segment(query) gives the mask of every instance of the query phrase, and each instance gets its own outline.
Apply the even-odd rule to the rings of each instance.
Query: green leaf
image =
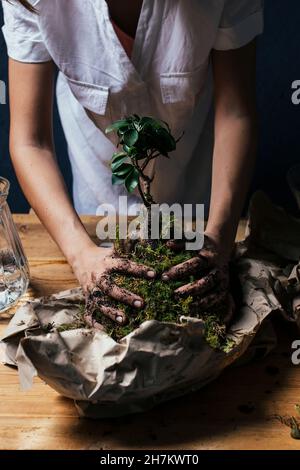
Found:
[[[143,128],[147,128],[149,131],[149,128],[152,128],[152,132],[153,131],[160,129],[164,129],[168,131],[170,134],[170,128],[167,122],[164,121],[159,119],[155,119],[151,117],[143,117],[140,122],[140,126]]]
[[[124,143],[123,148],[124,152],[128,154],[130,154],[131,148],[129,147],[125,144]]]
[[[123,163],[114,171],[113,172],[114,175],[120,178],[125,178],[132,170],[134,168],[132,164],[127,163]]]
[[[127,157],[127,153],[125,152],[117,152],[113,154],[112,159],[112,163],[118,162],[119,161],[126,157]]]
[[[116,175],[112,174],[112,184],[115,185],[120,185],[124,183],[124,178],[118,178]]]
[[[128,124],[127,120],[119,120],[113,123],[105,129],[105,133],[107,134],[114,131],[119,131],[119,130],[128,126]]]
[[[127,160],[128,156],[126,155],[124,156],[120,156],[113,160],[111,164],[111,170],[114,172]]]
[[[127,160],[128,156],[125,152],[115,152],[113,155],[111,164],[111,168],[113,172],[123,163]]]
[[[139,173],[137,169],[135,168],[133,168],[133,169],[128,175],[126,178],[125,182],[125,186],[128,192],[131,193],[133,192],[138,185],[139,179]]]
[[[123,136],[123,141],[126,146],[131,147],[137,142],[139,135],[136,129],[131,129],[133,130],[128,130]]]
[[[176,142],[172,135],[165,129],[161,128],[157,130],[157,147],[159,151],[166,153],[170,152],[176,149]]]
[[[166,128],[169,133],[170,134],[171,134],[171,130],[169,124],[165,121],[161,121],[161,122]]]
[[[114,154],[113,152],[112,159],[114,162],[115,160],[116,159],[122,156],[126,156],[126,153],[124,152],[115,152]]]
[[[140,121],[140,124],[143,128],[146,125],[150,125],[154,123],[152,122],[155,122],[153,118],[145,116],[146,117],[142,117]]]
[[[134,129],[138,132],[140,132],[141,128],[139,121],[136,121],[132,124],[134,125]]]
[[[137,153],[137,149],[133,146],[134,147],[128,147],[127,145],[123,145],[124,152],[130,157],[136,154]]]
[[[140,173],[136,166],[139,160],[155,158],[161,155],[169,158],[169,152],[175,150],[177,142],[172,135],[169,127],[167,123],[161,120],[148,116],[141,117],[133,114],[121,120],[115,122],[106,129],[106,133],[114,131],[118,134],[119,143],[123,148],[123,152],[115,153],[112,158],[111,167],[113,175],[112,180],[113,184],[124,184],[128,192],[133,192],[138,185]]]

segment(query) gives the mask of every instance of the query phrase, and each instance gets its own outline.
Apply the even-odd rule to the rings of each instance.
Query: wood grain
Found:
[[[292,339],[300,335],[294,328],[279,321],[280,344],[267,358],[242,366],[228,369],[213,383],[199,391],[161,406],[147,413],[114,420],[93,421],[78,418],[72,401],[61,397],[37,378],[31,391],[20,392],[17,373],[13,368],[0,365],[0,449],[212,449],[300,449],[300,442],[290,438],[289,429],[282,425],[273,416],[277,414],[284,415],[294,414],[294,405],[300,401],[300,382],[299,367],[293,366],[290,359]],[[62,254],[40,224],[34,215],[19,215],[15,218],[30,265],[32,281],[27,297],[48,294],[77,285],[73,275]],[[95,233],[95,225],[98,219],[94,217],[84,217],[83,220],[91,236]],[[4,329],[13,311],[1,316],[0,333]],[[243,222],[240,227],[239,239],[244,229]]]

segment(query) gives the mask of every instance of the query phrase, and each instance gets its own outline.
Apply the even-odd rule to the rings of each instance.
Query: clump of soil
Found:
[[[197,277],[191,276],[187,279],[165,282],[160,279],[160,275],[169,268],[195,256],[195,252],[184,251],[177,253],[169,249],[164,240],[159,240],[154,246],[145,242],[137,242],[132,252],[125,254],[120,245],[116,245],[117,255],[154,268],[157,274],[156,278],[152,280],[136,278],[115,273],[111,274],[111,280],[118,285],[141,296],[145,302],[145,307],[138,311],[129,306],[124,305],[101,293],[100,302],[124,310],[128,321],[126,325],[120,325],[105,316],[98,310],[93,311],[93,318],[104,327],[107,334],[117,341],[127,335],[138,327],[145,321],[154,319],[163,322],[179,323],[181,315],[202,319],[205,324],[205,337],[209,345],[213,348],[229,351],[235,343],[227,337],[226,332],[227,328],[224,320],[228,311],[228,307],[225,303],[217,312],[215,307],[202,313],[193,305],[194,299],[190,297],[182,298],[174,294],[175,289],[189,282],[193,282]]]
[[[300,424],[299,419],[298,419],[293,416],[286,416],[276,415],[273,417],[277,420],[282,424],[290,428],[290,434],[292,438],[296,440],[300,440]],[[299,415],[299,405],[295,405],[295,407]]]

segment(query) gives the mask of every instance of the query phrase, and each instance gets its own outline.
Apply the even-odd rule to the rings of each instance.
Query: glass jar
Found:
[[[1,312],[12,306],[26,292],[29,282],[29,269],[27,260],[22,247],[21,242],[8,205],[7,200],[10,184],[5,178],[0,177],[0,312]]]

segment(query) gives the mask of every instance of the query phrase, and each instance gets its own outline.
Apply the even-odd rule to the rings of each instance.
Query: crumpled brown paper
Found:
[[[94,418],[116,416],[146,410],[158,403],[200,388],[217,377],[221,371],[242,356],[249,347],[265,319],[274,311],[280,311],[291,321],[300,323],[291,293],[287,298],[283,295],[291,277],[294,287],[299,282],[297,265],[300,257],[300,221],[289,216],[279,208],[273,206],[265,195],[259,193],[252,199],[246,241],[238,244],[235,262],[242,288],[243,302],[227,334],[236,342],[234,348],[228,353],[212,349],[203,338],[203,324],[201,320],[183,317],[181,324],[161,323],[157,321],[145,321],[140,327],[117,343],[102,331],[83,328],[59,332],[49,331],[49,324],[60,325],[72,322],[78,313],[84,298],[80,289],[75,289],[32,301],[19,308],[8,326],[1,343],[2,361],[8,364],[17,365],[22,389],[31,387],[33,378],[36,374],[59,393],[74,400],[80,415]],[[271,341],[262,342],[265,348],[273,345],[272,334]]]
[[[248,281],[245,287],[250,299],[254,288],[256,292],[254,304],[243,307],[230,331],[237,344],[229,354],[211,349],[203,338],[203,325],[201,321],[190,319],[181,325],[165,324],[155,321],[144,322],[141,327],[118,343],[99,330],[80,329],[61,332],[44,332],[50,322],[58,326],[72,321],[73,316],[77,314],[82,297],[80,289],[63,292],[45,299],[29,302],[17,311],[4,335],[4,362],[18,365],[21,387],[25,389],[31,386],[33,378],[36,374],[59,393],[75,400],[81,415],[99,417],[117,415],[143,410],[159,402],[198,388],[217,377],[222,370],[244,352],[264,318],[277,307],[275,298],[268,299],[263,291],[259,292]]]

